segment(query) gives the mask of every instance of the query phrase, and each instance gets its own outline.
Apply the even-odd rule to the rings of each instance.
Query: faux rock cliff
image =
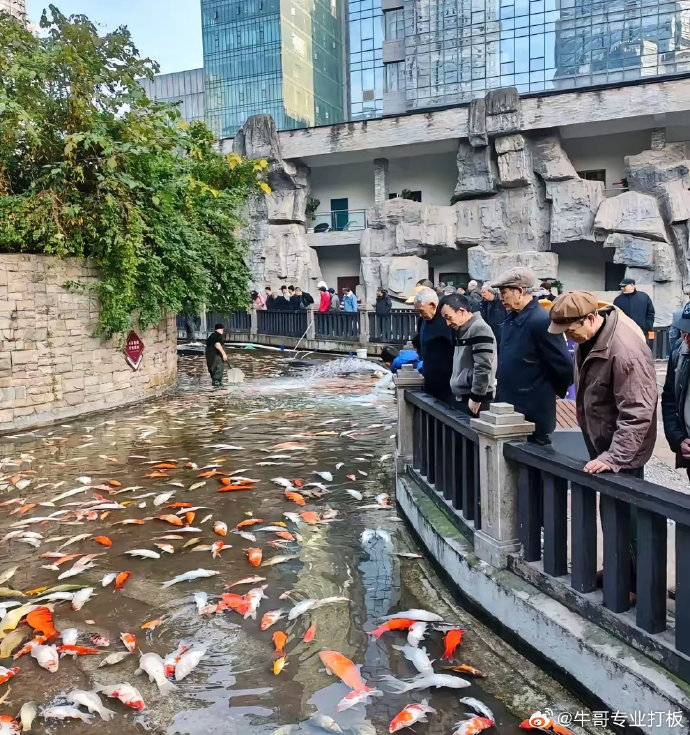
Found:
[[[267,180],[273,194],[257,196],[249,203],[245,235],[250,244],[248,263],[252,276],[252,286],[259,291],[267,284],[277,288],[284,283],[297,285],[308,291],[314,292],[321,275],[316,251],[306,243],[306,208],[309,195],[309,168],[300,162],[283,160],[278,137],[273,118],[269,115],[258,115],[249,118],[233,140],[233,151],[250,159],[266,159],[269,164]]]

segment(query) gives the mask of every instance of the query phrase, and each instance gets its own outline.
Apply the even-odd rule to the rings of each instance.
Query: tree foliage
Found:
[[[196,313],[204,304],[215,311],[228,311],[246,303],[247,271],[241,234],[241,214],[251,194],[268,188],[263,179],[266,161],[248,161],[236,155],[223,156],[215,149],[213,136],[203,123],[185,124],[175,106],[149,101],[137,79],[152,78],[158,67],[151,59],[141,59],[125,26],[101,36],[86,16],[65,17],[53,4],[41,19],[42,32],[38,38],[5,13],[0,13],[0,251],[91,257],[100,270],[101,332],[106,335],[127,330],[135,313],[142,329],[157,322],[168,311]]]

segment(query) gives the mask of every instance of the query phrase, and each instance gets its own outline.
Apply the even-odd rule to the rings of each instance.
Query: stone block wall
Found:
[[[176,329],[174,317],[171,313],[162,323],[139,334],[145,345],[143,361],[135,373],[126,362],[120,341],[116,338],[106,341],[94,336],[98,320],[98,300],[91,291],[79,292],[66,289],[64,284],[70,280],[90,285],[98,281],[96,269],[80,260],[72,258],[61,260],[48,256],[0,254],[0,433],[42,425],[94,411],[131,403],[157,393],[174,384],[177,372]]]

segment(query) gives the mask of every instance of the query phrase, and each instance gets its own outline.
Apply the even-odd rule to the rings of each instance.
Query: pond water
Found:
[[[94,634],[110,639],[102,654],[62,658],[57,673],[46,672],[30,655],[0,664],[19,666],[19,674],[1,687],[0,713],[15,715],[27,700],[41,708],[64,703],[65,692],[129,682],[140,690],[147,708],[139,713],[108,697],[102,701],[117,714],[109,723],[35,719],[34,732],[108,732],[285,734],[326,732],[318,715],[333,718],[332,731],[364,735],[387,732],[390,721],[405,705],[426,700],[437,711],[413,731],[433,735],[448,734],[469,709],[458,698],[475,696],[494,711],[497,732],[515,735],[520,721],[539,708],[582,709],[566,692],[451,600],[395,511],[395,503],[378,508],[380,493],[393,493],[393,461],[396,408],[392,396],[372,392],[377,379],[368,366],[353,360],[295,367],[280,353],[233,351],[233,365],[245,371],[245,383],[221,390],[212,390],[202,357],[181,357],[179,384],[175,392],[141,404],[0,440],[0,538],[15,530],[39,533],[36,548],[17,537],[0,542],[0,573],[18,567],[5,585],[22,592],[67,583],[94,587],[95,595],[75,612],[68,601],[53,601],[56,630],[79,629],[78,645],[91,647]],[[387,632],[378,641],[369,634],[389,613],[419,607],[439,614],[449,626],[467,630],[452,663],[473,665],[487,675],[464,690],[436,689],[394,694],[384,676],[410,679],[418,672],[396,647],[406,644],[406,631]],[[166,656],[182,642],[207,649],[198,666],[169,694],[161,694],[146,676],[136,676],[138,652],[113,666],[97,668],[107,654],[125,650],[119,636],[123,631],[135,635],[139,650]],[[339,713],[335,707],[350,689],[336,677],[327,675],[318,653],[332,648],[352,660],[367,683],[385,694]],[[229,585],[253,574],[266,579],[231,587],[239,595],[266,584],[255,621],[231,609],[200,615],[193,594],[203,592],[213,606]],[[266,611],[282,610],[284,615],[302,600],[346,597],[314,607],[290,621],[284,617],[263,632],[259,624]],[[94,567],[63,580],[57,579],[82,557],[65,561],[40,555],[95,554]],[[440,673],[443,633],[430,626],[422,643]],[[275,675],[272,635],[279,630],[287,635],[285,668]],[[153,516],[188,512],[172,504],[192,504],[191,532]],[[165,582],[199,567],[216,575],[163,587]],[[264,563],[282,555],[290,558],[273,566],[251,566],[246,551],[260,547]],[[100,583],[105,574],[131,571],[120,592]],[[288,498],[275,478],[287,479],[305,497],[303,507]],[[237,477],[251,477],[250,490],[217,492]],[[15,651],[34,635],[26,623],[19,624]],[[95,497],[124,506],[87,513]],[[243,530],[256,536],[254,542],[232,531],[241,521],[263,519]],[[260,529],[282,522],[294,541]],[[124,553],[137,548],[156,552],[161,558],[132,558]],[[216,559],[207,547],[220,539],[225,545]],[[213,532],[217,520],[227,524],[226,537]],[[140,627],[152,619],[164,621],[149,631]],[[93,539],[108,536],[113,546],[103,547]],[[39,594],[16,600],[42,604]],[[303,641],[309,627],[316,630],[312,642]],[[126,519],[143,520],[140,524],[116,524]]]

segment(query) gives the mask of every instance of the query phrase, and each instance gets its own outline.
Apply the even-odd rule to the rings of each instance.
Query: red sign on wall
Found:
[[[130,367],[135,371],[139,369],[142,360],[145,347],[143,342],[139,336],[133,330],[128,335],[124,351],[126,360]]]

